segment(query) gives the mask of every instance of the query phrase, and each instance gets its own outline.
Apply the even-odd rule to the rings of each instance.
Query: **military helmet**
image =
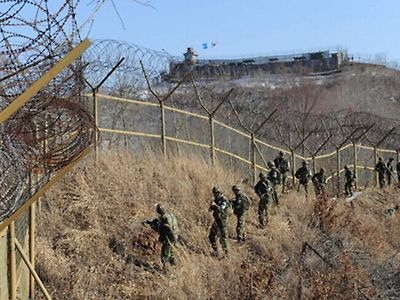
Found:
[[[157,213],[161,215],[165,214],[165,209],[163,205],[161,204],[157,204],[156,209]]]
[[[266,175],[262,173],[260,173],[259,176],[260,179],[265,179],[266,177]]]
[[[239,186],[235,185],[232,186],[232,191],[236,191],[239,192],[241,190]]]
[[[214,186],[212,189],[212,193],[215,194],[221,194],[222,193],[220,189],[218,187]]]
[[[268,161],[267,164],[268,167],[270,168],[274,167],[274,162],[272,161]]]
[[[305,159],[304,161],[303,159],[302,164],[304,166],[308,165],[308,163]]]

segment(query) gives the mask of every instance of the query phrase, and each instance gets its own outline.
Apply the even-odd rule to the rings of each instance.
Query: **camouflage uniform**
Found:
[[[225,255],[228,253],[228,249],[227,236],[228,238],[227,229],[227,224],[229,203],[228,199],[226,199],[220,191],[216,189],[213,189],[214,197],[208,210],[213,211],[214,222],[211,227],[209,232],[209,236],[208,236],[215,254],[219,253],[218,252],[217,241],[217,236],[219,236]]]
[[[383,188],[385,185],[385,176],[387,169],[386,171],[386,166],[381,157],[379,157],[379,160],[376,166],[375,165],[375,170],[378,174],[378,179],[380,188]]]
[[[313,175],[312,180],[312,181],[314,184],[315,192],[318,199],[318,197],[322,197],[325,195],[326,191],[327,178],[325,174],[325,171],[322,167],[319,172]]]
[[[394,170],[392,163],[394,159],[393,158],[389,158],[389,159],[386,163],[386,174],[388,185],[389,187],[391,184],[391,182]]]
[[[347,196],[353,196],[353,192],[352,190],[355,177],[352,171],[346,166],[344,167],[345,171],[345,177],[346,181],[345,186],[345,192]]]
[[[232,203],[232,205],[233,211],[237,218],[237,227],[236,225],[237,241],[240,242],[245,241],[244,227],[245,221],[245,212],[249,209],[250,205],[250,201],[248,197],[242,192],[238,186],[233,186],[232,189],[235,194],[235,199]]]
[[[308,195],[308,186],[309,178],[311,177],[311,173],[309,169],[307,167],[307,162],[303,162],[303,166],[296,171],[295,176],[299,181],[298,190],[299,192],[300,188],[300,185],[303,185],[306,195]]]
[[[277,190],[276,191],[277,185],[281,184],[280,183],[281,175],[279,171],[274,165],[272,162],[268,162],[268,166],[270,169],[267,175],[267,178],[270,183],[271,183],[272,193],[272,197],[276,205],[279,205],[279,196]]]
[[[273,160],[276,167],[279,171],[281,175],[282,193],[286,192],[285,191],[286,181],[287,177],[286,173],[290,171],[290,164],[288,160],[284,156],[283,152],[279,152],[279,156]]]
[[[159,240],[162,244],[161,255],[161,262],[165,268],[166,263],[170,263],[171,265],[175,265],[174,250],[178,239],[179,229],[177,220],[175,215],[171,213],[166,212],[163,206],[159,204],[157,206],[157,210],[159,217],[150,221],[145,222],[150,225],[152,229],[159,233]]]
[[[268,211],[269,193],[271,189],[267,180],[264,174],[260,174],[260,179],[253,189],[255,189],[255,193],[259,196],[260,200],[258,208],[258,213],[260,225],[264,227],[268,221]]]

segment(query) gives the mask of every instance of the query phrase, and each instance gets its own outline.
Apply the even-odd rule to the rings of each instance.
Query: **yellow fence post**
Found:
[[[375,166],[377,165],[378,155],[377,146],[375,145],[373,150],[374,160],[373,170],[374,169],[372,172],[373,172],[374,184],[376,186],[378,186],[378,175],[376,171],[375,170]]]
[[[93,103],[93,114],[94,122],[93,126],[94,136],[94,151],[95,161],[97,161],[98,157],[98,134],[97,130],[98,124],[98,110],[97,93],[96,89],[93,89],[92,91]]]
[[[30,214],[29,235],[29,251],[30,261],[33,266],[35,265],[35,237],[36,217],[36,205],[37,204],[33,203],[30,208]],[[34,298],[35,292],[35,279],[33,275],[31,273],[30,277],[29,292],[29,296],[31,300],[35,299]]]
[[[316,174],[317,172],[316,160],[315,155],[312,156],[313,170],[313,174]]]
[[[16,300],[17,282],[17,274],[16,259],[15,238],[15,225],[12,221],[9,225],[8,232],[9,236],[8,240],[9,246],[9,276],[10,280],[9,284],[10,294],[10,300]]]
[[[10,104],[4,109],[0,113],[0,124],[4,123],[9,118],[20,108],[25,104],[35,95],[47,84],[53,79],[62,71],[74,60],[80,56],[90,45],[90,41],[87,39],[85,39],[58,62],[48,71],[39,79],[30,86]]]
[[[293,149],[291,149],[292,166],[292,179],[293,189],[295,189],[296,179],[295,177],[296,167],[295,154]]]
[[[252,132],[251,137],[251,155],[252,167],[252,171],[253,185],[255,185],[257,180],[256,175],[256,152],[254,132],[253,134]]]
[[[16,248],[20,254],[23,260],[38,284],[44,295],[47,300],[51,300],[51,298],[43,283],[38,275],[35,270],[33,265],[29,262],[29,260],[25,254],[22,247],[16,238],[15,240],[14,238],[14,243]]]
[[[341,163],[340,150],[341,149],[337,148],[336,152],[337,162],[336,160],[337,166],[337,171],[336,169],[337,175],[337,195],[339,198],[340,194],[340,174],[341,166],[340,168]]]
[[[160,107],[161,119],[160,117],[161,125],[161,135],[162,151],[165,158],[166,155],[166,140],[165,135],[166,137],[165,126],[165,112],[164,105],[163,101],[160,101]]]
[[[358,174],[357,165],[358,161],[357,154],[357,146],[355,142],[353,142],[353,158],[354,172],[354,176],[355,188],[357,191],[358,187]]]
[[[214,124],[213,115],[211,115],[209,116],[210,132],[210,152],[211,162],[214,167],[215,164],[215,141],[214,128]]]

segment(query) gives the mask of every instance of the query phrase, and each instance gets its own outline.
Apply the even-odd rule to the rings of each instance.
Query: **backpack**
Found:
[[[177,219],[175,215],[171,213],[166,213],[163,217],[163,223],[164,227],[166,230],[166,234],[168,238],[171,242],[177,242],[178,240],[179,235],[180,231]]]

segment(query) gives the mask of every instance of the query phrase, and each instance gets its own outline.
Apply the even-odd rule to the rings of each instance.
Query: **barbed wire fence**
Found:
[[[367,113],[354,113],[347,111],[339,111],[334,116],[319,115],[309,112],[277,110],[266,130],[261,129],[269,119],[267,113],[255,107],[244,108],[244,103],[243,93],[233,90],[227,85],[196,80],[196,74],[190,70],[179,79],[172,82],[164,82],[161,74],[167,74],[171,57],[161,52],[149,52],[148,57],[157,62],[152,64],[141,60],[143,50],[139,51],[137,47],[118,46],[116,41],[116,48],[128,51],[115,56],[102,73],[115,79],[108,79],[114,85],[91,97],[96,103],[96,116],[103,143],[101,149],[114,146],[137,150],[144,145],[159,149],[165,154],[185,151],[198,153],[205,158],[239,170],[246,175],[248,182],[254,182],[257,172],[267,170],[266,161],[275,157],[278,151],[284,151],[290,158],[294,174],[295,168],[304,160],[312,162],[314,172],[321,166],[328,170],[332,194],[339,195],[344,165],[351,166],[357,174],[357,186],[372,186],[375,176],[373,171],[378,155],[385,157],[398,156],[399,145],[397,143],[398,131],[394,120],[390,121]],[[125,90],[126,83],[119,85],[117,70],[114,75],[108,74],[123,57],[124,60],[118,68],[127,78],[140,77],[133,80],[139,84],[134,87],[135,91]],[[378,146],[369,146],[364,143],[376,136],[385,136],[389,122],[394,129],[380,141]],[[126,56],[130,58],[129,69],[124,69]],[[148,143],[144,142],[144,138],[150,138]],[[111,53],[118,53],[111,47]],[[162,56],[155,60],[154,55]],[[384,145],[387,149],[378,149]],[[86,60],[91,61],[90,54]],[[292,185],[296,184],[293,177]],[[256,139],[256,133],[261,137]],[[270,113],[276,109],[271,108]],[[270,140],[272,144],[265,141]]]
[[[9,216],[35,192],[39,190],[55,172],[70,162],[82,152],[92,142],[92,117],[79,97],[84,87],[82,68],[82,61],[77,61],[67,68],[38,93],[11,118],[1,122],[0,171],[3,175],[0,179],[0,221]],[[56,5],[51,4],[47,1],[22,1],[2,0],[0,4],[0,110],[3,110],[40,78],[80,41],[80,37],[76,17],[76,11],[79,1],[65,0]]]

